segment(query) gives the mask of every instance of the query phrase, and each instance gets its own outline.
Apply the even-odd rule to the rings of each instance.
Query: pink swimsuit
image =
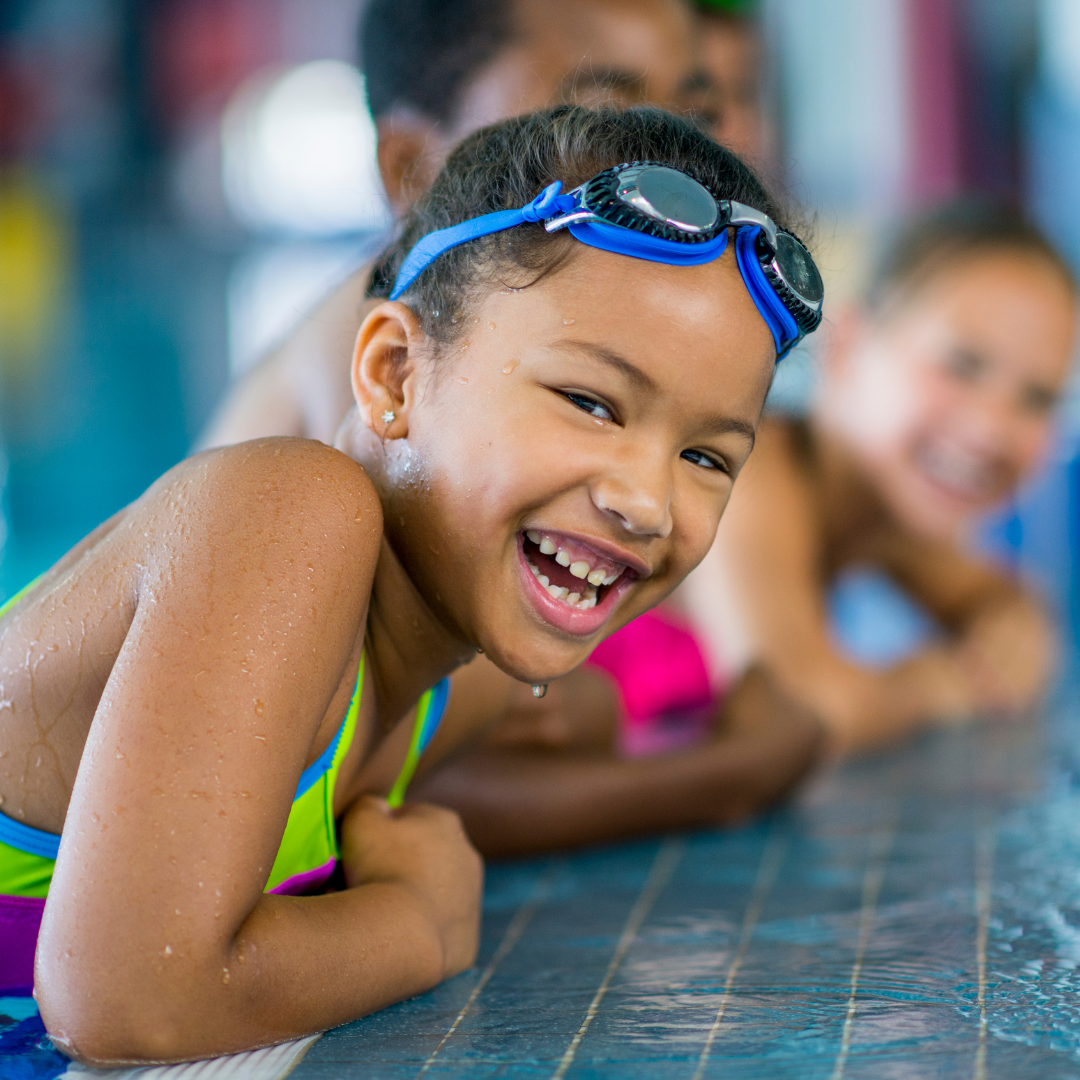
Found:
[[[691,741],[704,732],[715,696],[702,650],[690,627],[671,612],[654,610],[641,616],[601,643],[586,662],[611,676],[619,689],[624,715],[623,739],[626,750],[635,755],[661,751]]]

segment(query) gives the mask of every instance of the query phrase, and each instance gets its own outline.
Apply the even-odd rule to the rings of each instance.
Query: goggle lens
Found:
[[[778,233],[777,237],[775,261],[778,269],[787,285],[807,304],[814,305],[820,304],[824,296],[824,286],[820,275],[808,251],[798,240],[786,233]]]

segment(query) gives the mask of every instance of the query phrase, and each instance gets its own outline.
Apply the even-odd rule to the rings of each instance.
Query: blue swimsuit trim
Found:
[[[301,773],[294,801],[302,796],[312,787],[329,771],[342,736],[348,717],[346,717],[330,744],[316,760]]]
[[[45,858],[56,860],[60,842],[60,836],[31,827],[16,821],[0,812],[0,841],[23,852]]]
[[[450,684],[449,678],[444,678],[432,688],[429,706],[419,741],[418,752],[422,754],[429,744],[440,724],[446,709],[449,694]]]

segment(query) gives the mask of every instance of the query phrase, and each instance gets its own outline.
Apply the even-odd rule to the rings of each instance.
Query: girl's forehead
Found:
[[[577,340],[628,359],[660,386],[681,386],[689,379],[697,379],[703,394],[723,383],[732,393],[743,387],[752,393],[769,382],[775,360],[775,342],[740,277],[733,254],[728,253],[716,262],[694,267],[673,267],[579,246],[561,268],[520,291],[496,289],[481,300],[474,317],[475,327],[493,329],[505,325],[508,334],[541,345]]]

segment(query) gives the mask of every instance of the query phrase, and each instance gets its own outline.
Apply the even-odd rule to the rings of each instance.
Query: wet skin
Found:
[[[753,657],[769,664],[789,692],[818,711],[830,726],[836,748],[849,751],[891,741],[928,722],[950,722],[987,712],[1021,714],[1037,701],[1052,671],[1055,649],[1052,627],[1038,600],[993,565],[971,554],[964,535],[976,517],[1007,497],[1041,463],[1053,431],[1053,409],[1070,368],[1078,311],[1071,287],[1047,260],[1006,250],[948,263],[904,295],[893,295],[880,313],[852,312],[836,320],[809,426],[810,454],[782,421],[763,425],[757,450],[710,555],[679,591],[678,599],[700,628],[718,662]],[[842,569],[852,565],[876,567],[889,575],[941,622],[949,637],[884,670],[864,669],[838,652],[825,618],[827,586]]]
[[[38,950],[36,986],[43,1017],[53,1036],[75,1056],[92,1061],[174,1059],[233,1051],[326,1028],[420,991],[472,963],[479,911],[480,867],[453,814],[417,804],[394,816],[365,793],[386,791],[405,754],[408,712],[421,692],[481,648],[506,672],[527,682],[547,681],[575,668],[602,637],[664,597],[708,550],[734,478],[747,457],[773,365],[773,344],[728,255],[707,267],[671,268],[580,248],[560,271],[521,292],[491,294],[478,303],[463,338],[438,356],[405,304],[381,304],[360,329],[353,376],[359,408],[341,434],[339,452],[313,442],[268,440],[201,455],[182,464],[67,557],[6,617],[0,642],[0,688],[9,713],[0,731],[0,797],[17,821],[64,834]],[[360,724],[337,787],[347,891],[300,899],[262,895],[299,774],[329,743],[345,715],[362,649],[367,663]],[[534,527],[564,536],[633,568],[602,625],[581,633],[549,617],[522,565],[523,532]]]

